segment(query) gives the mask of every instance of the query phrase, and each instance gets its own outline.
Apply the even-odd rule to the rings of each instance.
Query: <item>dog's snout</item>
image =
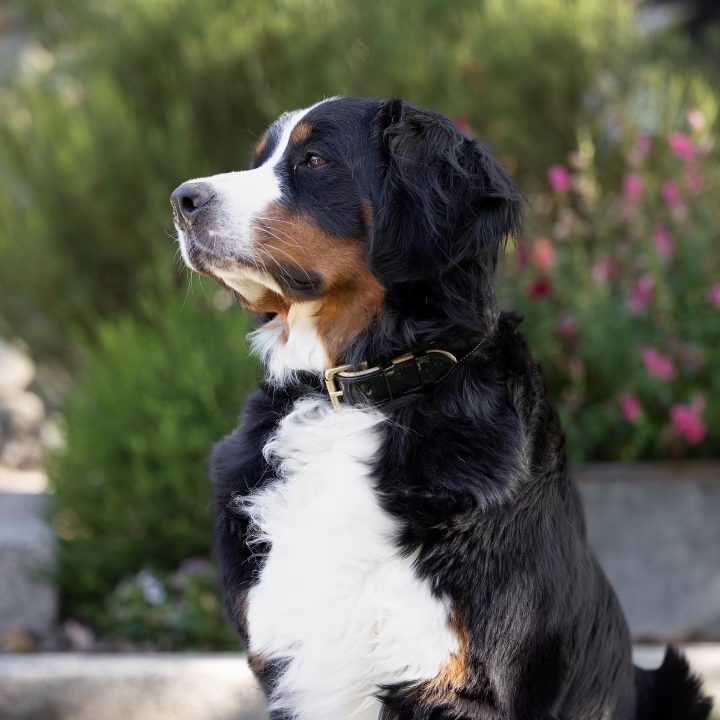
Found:
[[[171,202],[178,215],[182,216],[188,223],[192,223],[213,198],[214,193],[210,184],[199,182],[197,183],[186,183],[178,187],[171,195]]]

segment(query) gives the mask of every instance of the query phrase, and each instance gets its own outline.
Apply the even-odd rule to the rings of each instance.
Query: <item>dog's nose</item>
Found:
[[[214,193],[210,184],[199,182],[197,183],[186,183],[178,187],[172,194],[170,199],[173,206],[179,215],[182,215],[188,223],[192,224],[202,210],[214,198]]]

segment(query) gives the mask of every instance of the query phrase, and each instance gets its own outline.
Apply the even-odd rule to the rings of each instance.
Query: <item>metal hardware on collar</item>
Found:
[[[335,377],[338,373],[351,369],[353,365],[342,365],[325,370],[324,374],[326,387],[332,404],[335,409],[339,409],[340,405],[340,399],[343,395],[343,390],[338,390]]]
[[[344,394],[342,389],[338,389],[335,377],[338,373],[350,371],[352,370],[352,365],[341,365],[325,370],[324,374],[326,387],[332,404],[335,409],[339,409],[340,405],[340,400]],[[363,361],[360,366],[363,370],[367,369],[367,362]]]
[[[438,349],[432,349],[416,356],[412,353],[406,353],[392,360],[386,369],[380,366],[368,367],[367,361],[360,364],[361,370],[353,371],[351,365],[340,365],[324,371],[325,384],[333,407],[338,411],[346,392],[338,381],[346,380],[346,385],[367,382],[367,393],[360,392],[363,399],[378,402],[372,390],[383,389],[386,385],[390,394],[390,398],[380,399],[381,402],[396,397],[391,387],[391,377],[412,364],[415,368],[417,383],[409,387],[400,383],[401,388],[398,392],[397,397],[434,385],[444,379],[459,361],[451,352]],[[437,356],[439,360],[432,360],[431,355]],[[445,359],[442,364],[438,364],[441,357]],[[397,377],[393,381],[397,390]],[[354,394],[359,391],[356,387]]]

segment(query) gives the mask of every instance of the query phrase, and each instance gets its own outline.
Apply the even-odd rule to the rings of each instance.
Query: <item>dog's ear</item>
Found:
[[[500,245],[504,240],[521,232],[523,198],[502,167],[479,142],[466,136],[447,117],[393,98],[382,104],[377,111],[376,128],[386,161],[384,181],[370,256],[371,264],[381,276],[391,277],[397,281],[418,281],[436,278],[451,266],[480,261],[494,270]]]

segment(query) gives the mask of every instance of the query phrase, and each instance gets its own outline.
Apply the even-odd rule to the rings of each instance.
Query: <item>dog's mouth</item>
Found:
[[[281,309],[286,309],[294,302],[315,299],[322,295],[323,284],[321,276],[316,272],[291,262],[285,263],[262,251],[262,245],[253,251],[249,250],[238,251],[241,242],[208,228],[187,227],[176,221],[175,225],[178,232],[178,239],[184,260],[191,269],[214,280],[234,294],[243,307],[257,313],[276,313]]]
[[[190,268],[200,273],[212,276],[214,272],[229,272],[235,267],[245,267],[256,270],[260,264],[247,253],[239,252],[241,243],[232,239],[206,223],[201,226],[192,226],[174,216],[174,224],[178,234],[178,240],[183,258]]]

